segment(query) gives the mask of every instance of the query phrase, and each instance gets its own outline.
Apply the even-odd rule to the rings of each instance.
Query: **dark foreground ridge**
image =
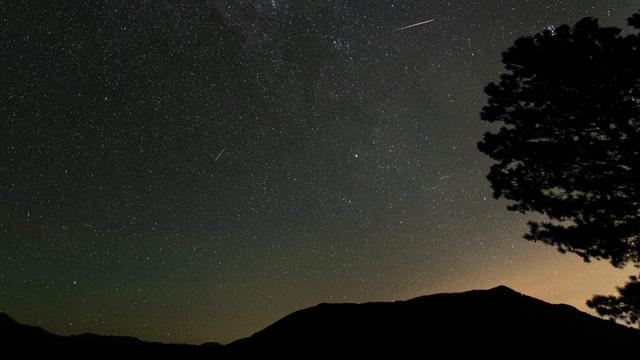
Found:
[[[64,337],[51,334],[40,328],[18,324],[6,315],[0,315],[0,337],[2,351],[28,355],[60,356],[64,358],[111,358],[115,356],[140,355],[146,358],[206,358],[210,359],[231,358],[340,358],[347,354],[362,357],[383,355],[440,358],[437,354],[458,355],[490,355],[496,357],[569,354],[582,355],[635,353],[640,342],[640,331],[591,316],[567,305],[554,305],[518,293],[504,286],[493,289],[425,296],[405,301],[356,304],[322,304],[292,313],[250,337],[225,345],[174,345],[144,342],[135,338],[86,335]]]
[[[147,358],[184,358],[197,359],[211,358],[222,345],[209,343],[198,346],[194,345],[170,344],[151,342],[145,342],[133,337],[117,336],[103,336],[92,334],[85,334],[69,336],[61,336],[50,333],[39,327],[23,325],[16,322],[6,314],[0,313],[0,358],[22,358],[73,359],[116,358],[120,356]]]

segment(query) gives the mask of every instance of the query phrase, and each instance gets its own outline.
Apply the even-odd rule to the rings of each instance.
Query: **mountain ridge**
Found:
[[[132,337],[87,334],[64,336],[52,334],[38,327],[19,324],[6,314],[0,313],[0,348],[23,351],[29,355],[56,354],[69,358],[92,356],[102,358],[135,354],[163,358],[170,357],[213,359],[226,358],[316,358],[338,357],[346,355],[367,356],[390,356],[429,355],[444,353],[451,355],[479,355],[506,356],[514,351],[526,350],[527,354],[551,355],[559,354],[592,356],[600,351],[610,354],[635,348],[640,341],[640,331],[606,320],[594,317],[566,304],[551,304],[523,294],[502,285],[486,290],[474,290],[458,293],[443,293],[390,302],[340,303],[323,303],[293,312],[250,336],[225,345],[211,343],[195,345],[165,344],[145,341]]]
[[[346,349],[344,353],[374,356],[382,354],[393,356],[400,354],[428,354],[432,350],[453,349],[451,354],[464,355],[483,353],[494,356],[497,349],[533,348],[530,352],[543,354],[553,351],[569,354],[581,354],[586,350],[575,345],[601,344],[605,347],[622,349],[640,343],[640,331],[606,320],[594,317],[566,304],[551,304],[523,294],[502,285],[486,290],[474,290],[458,293],[444,293],[391,302],[368,302],[359,304],[341,303],[324,303],[294,312],[248,337],[231,343],[227,347],[245,356],[255,356],[259,354],[282,355],[289,357],[301,357],[310,347],[321,357],[336,356],[332,349]],[[318,344],[331,344],[331,347],[318,348]],[[371,344],[385,345],[372,348]],[[587,352],[592,355],[595,350],[591,349]],[[466,347],[459,347],[460,343],[464,343]]]

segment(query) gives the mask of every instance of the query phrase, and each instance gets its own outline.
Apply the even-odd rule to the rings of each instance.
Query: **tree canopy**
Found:
[[[559,251],[576,253],[585,260],[604,259],[619,268],[630,263],[640,267],[640,37],[637,33],[624,34],[620,28],[600,26],[596,19],[585,18],[573,26],[566,25],[531,36],[518,39],[512,47],[502,54],[506,70],[498,81],[487,86],[488,103],[480,113],[483,120],[500,125],[499,130],[486,133],[478,145],[479,150],[496,161],[488,176],[496,197],[510,200],[509,210],[542,214],[545,220],[530,221],[526,239],[556,246]],[[603,302],[603,297],[597,297],[588,303],[609,317],[623,318],[633,310],[614,305],[635,303],[638,315],[638,299],[630,302],[627,293],[638,297],[638,291],[624,292],[620,289],[622,301]],[[640,30],[640,12],[629,19],[630,26]],[[638,323],[638,317],[626,317],[633,323]],[[630,284],[637,283],[639,278],[632,278]]]
[[[587,306],[594,308],[601,316],[605,316],[614,319],[620,319],[631,325],[636,324],[640,324],[640,278],[636,276],[631,276],[629,282],[622,287],[618,288],[619,296],[603,296],[601,295],[595,296],[587,302]]]

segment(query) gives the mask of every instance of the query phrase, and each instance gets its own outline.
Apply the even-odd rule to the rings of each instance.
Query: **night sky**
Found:
[[[45,2],[10,0],[0,2],[0,309],[18,320],[64,334],[88,332],[136,336],[146,340],[198,343],[211,340],[228,342],[253,333],[294,310],[324,302],[355,302],[404,299],[436,292],[486,288],[504,284],[547,301],[568,303],[581,308],[593,293],[612,293],[628,274],[605,263],[584,264],[576,255],[559,255],[554,248],[522,239],[528,217],[508,212],[504,201],[495,200],[486,177],[491,163],[475,146],[490,126],[479,119],[486,83],[497,79],[502,67],[499,56],[516,38],[588,16],[598,17],[605,24],[622,26],[639,7],[637,1],[536,0],[444,1],[303,1],[299,0],[207,1],[130,0]],[[392,30],[433,19],[430,23],[398,31]]]

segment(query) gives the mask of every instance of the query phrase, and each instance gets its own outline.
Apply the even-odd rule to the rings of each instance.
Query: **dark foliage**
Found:
[[[483,120],[503,125],[496,133],[486,133],[478,148],[496,161],[488,176],[496,197],[511,200],[509,210],[538,213],[546,216],[547,221],[530,221],[526,239],[556,246],[560,252],[574,252],[585,260],[606,259],[619,268],[629,263],[640,266],[640,37],[635,34],[623,35],[621,29],[599,26],[597,19],[585,18],[572,27],[566,25],[518,40],[503,56],[506,71],[497,83],[490,83],[485,90],[490,98],[481,115]],[[637,292],[630,292],[620,298],[596,297],[590,302],[602,313],[616,318],[637,319],[637,311],[627,305],[638,302]],[[629,25],[640,29],[640,13],[629,18]]]
[[[631,276],[630,281],[626,283],[624,287],[618,288],[619,296],[596,296],[586,303],[588,306],[595,309],[602,316],[617,320],[621,320],[631,325],[640,325],[640,278],[636,276]]]
[[[490,100],[481,115],[483,120],[504,124],[497,133],[486,133],[478,148],[498,162],[492,166],[489,176],[496,198],[512,199],[511,210],[545,214],[551,222],[530,222],[530,230],[526,238],[554,245],[562,252],[571,251],[588,260],[592,258],[607,259],[616,266],[640,262],[640,86],[640,53],[637,36],[621,36],[621,29],[600,27],[596,19],[585,18],[572,27],[565,26],[533,36],[519,39],[502,57],[507,70],[498,83],[490,83],[485,90]]]

